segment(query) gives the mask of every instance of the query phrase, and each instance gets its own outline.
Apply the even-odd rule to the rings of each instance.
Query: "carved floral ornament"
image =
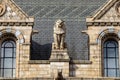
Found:
[[[5,13],[6,9],[6,6],[3,0],[0,0],[0,16],[1,16]]]
[[[118,1],[115,6],[116,13],[119,17],[120,15],[120,1]]]

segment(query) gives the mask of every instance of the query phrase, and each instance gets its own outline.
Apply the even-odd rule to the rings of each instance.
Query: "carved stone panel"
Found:
[[[115,6],[115,9],[118,16],[120,16],[120,1],[118,1]]]
[[[5,13],[6,9],[6,7],[5,3],[1,2],[0,5],[0,16],[1,16]]]

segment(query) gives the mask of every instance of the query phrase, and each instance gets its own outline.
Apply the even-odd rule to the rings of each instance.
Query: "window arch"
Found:
[[[0,76],[3,77],[15,77],[16,63],[16,45],[14,41],[12,40],[5,40],[1,45],[1,49],[0,60],[0,64],[1,62],[0,67]]]
[[[119,59],[118,46],[118,42],[112,39],[108,39],[110,40],[106,40],[103,45],[104,59],[104,76],[107,77],[119,77]]]

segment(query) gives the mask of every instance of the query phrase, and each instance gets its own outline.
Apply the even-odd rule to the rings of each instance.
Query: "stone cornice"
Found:
[[[71,61],[68,59],[64,60],[66,59],[62,60],[31,60],[27,63],[32,64],[50,64],[50,62],[69,62],[71,64],[92,64],[92,61],[86,60],[71,60]]]
[[[50,64],[50,61],[48,60],[31,60],[27,63],[32,64]]]
[[[35,24],[32,22],[0,22],[0,26],[33,26]]]
[[[120,26],[120,22],[87,22],[87,26]]]
[[[69,62],[71,60],[69,59],[50,59],[50,62]]]

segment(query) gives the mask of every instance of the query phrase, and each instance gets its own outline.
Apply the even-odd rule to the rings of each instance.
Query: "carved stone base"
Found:
[[[66,43],[64,43],[64,49],[56,49],[55,47],[55,43],[52,43],[52,50],[50,60],[58,60],[56,61],[61,60],[69,60],[69,58],[67,50]]]
[[[51,55],[50,60],[69,60],[69,55],[68,57],[67,49],[63,50],[52,50],[52,51]]]

